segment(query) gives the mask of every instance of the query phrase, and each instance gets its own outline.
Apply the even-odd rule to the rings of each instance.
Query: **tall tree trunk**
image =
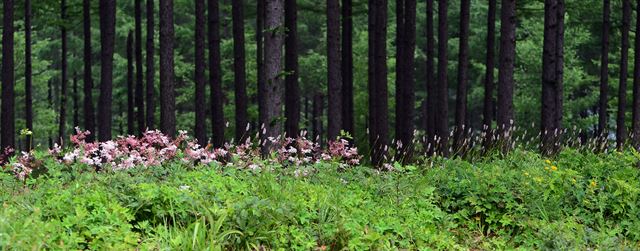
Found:
[[[256,33],[256,50],[257,72],[257,88],[258,110],[258,132],[263,138],[263,129],[267,122],[265,118],[266,116],[265,91],[265,77],[264,70],[265,72],[264,61],[264,30],[265,8],[265,0],[257,0]]]
[[[298,68],[297,35],[297,7],[296,0],[285,0],[285,25],[286,29],[285,46],[285,70],[286,74],[285,81],[285,115],[286,119],[285,128],[286,135],[290,137],[296,137],[299,131],[300,111],[300,94],[298,82]]]
[[[340,9],[339,0],[327,0],[327,64],[328,108],[327,114],[328,122],[327,131],[328,141],[335,141],[340,134],[342,127],[342,83],[340,65],[341,67],[340,48]]]
[[[59,120],[58,143],[61,145],[63,145],[66,132],[67,90],[67,84],[68,80],[67,71],[67,46],[66,13],[66,0],[61,0],[60,11],[61,9],[61,18],[62,22],[61,29],[61,88],[60,103]]]
[[[381,166],[385,158],[388,145],[388,127],[387,72],[386,36],[387,30],[387,0],[369,0],[369,7],[369,94],[369,106],[370,144],[372,151],[372,163],[376,166]]]
[[[207,141],[206,132],[206,113],[205,82],[206,82],[205,75],[205,0],[196,0],[195,7],[195,76],[195,136],[199,144],[206,145]]]
[[[344,131],[354,136],[354,126],[353,81],[353,46],[352,42],[353,38],[353,27],[352,0],[342,0],[342,46],[341,50],[342,56],[341,60],[342,90],[342,104],[343,112],[342,110],[343,127]]]
[[[397,31],[396,38],[397,55],[396,64],[396,121],[395,125],[396,137],[399,143],[398,159],[407,161],[412,157],[410,156],[413,137],[414,101],[415,100],[414,87],[414,67],[416,15],[416,0],[396,0]]]
[[[29,131],[33,132],[33,100],[32,77],[32,49],[31,45],[32,41],[31,34],[31,21],[32,9],[31,0],[25,0],[24,11],[25,39],[25,70],[24,74],[25,80],[25,115],[26,127]],[[32,135],[27,135],[26,140],[26,150],[29,151],[32,149]]]
[[[48,109],[55,111],[53,96],[53,90],[52,81],[51,78],[48,82],[47,80],[47,99]],[[48,132],[48,146],[50,150],[53,146],[53,139],[52,132]]]
[[[142,0],[135,0],[134,6],[135,18],[135,57],[136,77],[135,94],[136,116],[138,127],[137,135],[142,135],[146,128],[145,122],[145,115],[144,96],[145,94],[143,80],[144,79],[143,72],[142,43],[142,22],[141,5]]]
[[[636,149],[640,149],[640,39],[637,37],[640,36],[640,15],[636,15],[636,34],[634,56],[633,95],[632,122],[633,145]],[[638,0],[636,7],[636,13],[640,13],[640,0]]]
[[[557,152],[559,133],[556,121],[559,106],[557,97],[557,93],[559,89],[559,76],[557,71],[559,62],[558,47],[562,45],[558,43],[559,15],[559,7],[558,0],[545,0],[545,6],[543,56],[542,90],[541,109],[541,150],[544,155],[550,155]]]
[[[73,78],[72,92],[73,100],[73,128],[79,127],[80,122],[79,121],[79,96],[77,82],[77,75],[74,71]]]
[[[233,40],[234,48],[234,76],[235,98],[235,107],[236,139],[240,142],[244,142],[244,140],[248,135],[246,128],[248,122],[247,117],[247,106],[246,83],[245,63],[244,20],[243,1],[233,1],[232,4]]]
[[[462,151],[465,146],[466,133],[468,129],[469,124],[466,124],[467,114],[467,87],[469,79],[468,75],[469,53],[469,43],[468,39],[469,35],[470,0],[462,0],[460,10],[460,25],[459,44],[458,67],[458,79],[456,97],[456,104],[455,123],[456,125],[454,142],[456,150]]]
[[[499,135],[503,150],[508,150],[511,145],[511,130],[514,122],[513,109],[514,70],[515,52],[516,8],[516,0],[502,0],[501,12],[500,45],[497,105],[497,123]]]
[[[266,112],[265,117],[266,123],[265,127],[266,131],[266,137],[276,137],[282,133],[282,127],[278,120],[281,115],[283,89],[282,78],[282,60],[283,34],[278,28],[283,26],[284,12],[284,7],[283,0],[271,0],[266,3],[265,24],[265,76],[266,80],[265,85],[265,96]],[[267,153],[271,151],[273,146],[268,140],[263,149],[263,153]]]
[[[489,148],[492,144],[491,140],[493,136],[492,129],[492,125],[494,113],[494,79],[495,57],[495,29],[496,7],[496,0],[489,0],[489,8],[487,18],[487,38],[486,59],[485,63],[486,67],[485,72],[485,87],[483,113],[483,119],[484,145],[485,149]]]
[[[135,121],[134,98],[134,72],[133,54],[133,31],[129,31],[126,42],[126,47],[127,69],[127,135],[134,135],[135,131]]]
[[[175,137],[176,129],[175,91],[174,74],[174,40],[173,7],[173,0],[160,0],[160,58],[160,96],[161,100],[160,104],[161,120],[161,131],[171,137]]]
[[[155,52],[154,45],[154,30],[155,26],[154,21],[154,0],[147,0],[146,6],[147,24],[146,53],[146,115],[146,125],[148,129],[155,129],[155,102],[154,98],[155,90],[155,82],[154,78],[155,74],[154,59]]]
[[[603,10],[601,52],[600,79],[599,111],[599,119],[597,136],[603,139],[607,139],[608,109],[608,85],[609,87],[608,78],[609,51],[610,21],[610,0],[603,0]]]
[[[449,134],[448,125],[448,88],[447,75],[448,61],[447,50],[448,40],[447,13],[448,5],[447,1],[440,0],[438,4],[438,58],[437,81],[435,103],[436,110],[434,115],[436,119],[435,125],[436,145],[437,152],[444,156],[448,156],[448,138]]]
[[[209,49],[209,70],[211,99],[212,131],[212,139],[213,147],[218,148],[223,147],[224,143],[224,134],[225,126],[223,108],[223,97],[221,79],[220,41],[220,29],[219,6],[218,0],[208,0],[208,17],[209,27],[208,31]]]
[[[563,89],[564,59],[564,26],[565,4],[565,0],[557,0],[558,2],[557,14],[558,26],[556,40],[556,54],[557,58],[556,71],[557,84],[556,95],[556,104],[557,108],[556,110],[554,123],[556,128],[560,131],[562,130],[563,105],[564,95]],[[563,136],[560,133],[559,137]]]
[[[433,17],[434,13],[434,0],[427,0],[427,19],[426,23],[427,35],[427,45],[426,52],[427,50],[426,74],[426,87],[427,93],[426,110],[425,114],[426,118],[427,154],[432,155],[435,148],[435,143],[434,139],[435,135],[435,116],[436,104],[435,100],[436,96],[435,92],[436,88],[436,79],[434,75],[434,68],[435,66],[434,61],[435,53],[434,22]]]
[[[83,25],[84,47],[83,57],[84,63],[83,85],[84,103],[84,126],[85,130],[88,130],[92,133],[87,136],[87,141],[90,142],[94,141],[96,132],[93,98],[92,60],[91,31],[91,0],[83,0]]]
[[[313,138],[315,142],[322,145],[322,127],[323,105],[323,97],[321,93],[318,92],[313,95],[312,100],[312,126]]]
[[[628,58],[629,38],[629,34],[631,18],[631,5],[630,0],[623,0],[623,11],[621,47],[620,70],[618,101],[617,121],[616,138],[616,145],[618,150],[622,150],[623,147],[626,140],[625,115],[626,111],[626,95],[628,71]]]
[[[111,128],[112,122],[112,103],[113,69],[113,59],[115,36],[115,32],[116,0],[100,0],[100,25],[101,47],[101,74],[100,92],[98,110],[98,135],[100,141],[106,141],[112,138]]]
[[[14,40],[14,27],[13,23],[14,13],[14,0],[3,0],[3,24],[2,47],[2,93],[0,117],[1,124],[0,128],[1,144],[0,143],[2,149],[9,147],[13,148],[15,145],[15,109],[14,105],[15,101],[14,88]]]

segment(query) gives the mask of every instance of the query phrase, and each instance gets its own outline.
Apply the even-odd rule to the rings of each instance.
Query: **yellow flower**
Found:
[[[592,180],[590,184],[591,187],[594,188],[598,185],[597,184],[596,181]]]
[[[549,169],[549,167],[545,166],[544,169],[548,171]]]
[[[572,183],[576,184],[575,183],[577,182],[575,178],[572,178]]]
[[[544,161],[548,164],[551,164],[551,161],[548,159]]]
[[[557,166],[551,166],[551,168],[553,171],[557,171],[558,167],[557,169]]]

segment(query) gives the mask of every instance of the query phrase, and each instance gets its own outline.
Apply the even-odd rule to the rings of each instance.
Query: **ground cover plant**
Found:
[[[72,139],[74,147],[18,154],[6,163],[1,174],[0,247],[4,250],[81,249],[155,250],[160,249],[191,250],[351,250],[427,249],[450,250],[537,249],[603,250],[640,248],[640,171],[637,167],[640,156],[635,150],[597,154],[567,148],[551,159],[517,148],[507,155],[489,155],[471,162],[461,159],[431,158],[428,163],[404,166],[396,163],[383,170],[358,165],[359,155],[346,141],[336,141],[325,151],[301,137],[297,139],[272,139],[278,150],[263,158],[259,157],[259,143],[247,143],[215,150],[197,146],[185,133],[173,140],[153,130],[140,137],[124,137],[104,143],[85,143],[86,132],[79,131]]]

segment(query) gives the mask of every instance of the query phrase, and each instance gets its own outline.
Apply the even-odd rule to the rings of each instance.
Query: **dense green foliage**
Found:
[[[514,248],[563,250],[612,249],[640,249],[640,171],[636,166],[640,157],[639,153],[586,154],[567,149],[554,160],[546,160],[531,152],[516,151],[505,157],[488,158],[471,164],[462,160],[437,159],[428,166],[397,166],[393,172],[378,172],[363,166],[337,172],[337,165],[323,164],[297,169],[275,167],[271,170],[253,171],[215,165],[189,168],[179,162],[163,166],[114,171],[95,172],[83,165],[62,166],[50,158],[45,158],[46,173],[22,182],[7,173],[0,173],[0,202],[0,249],[36,250],[41,249],[167,249],[188,250],[255,249],[262,247],[279,250],[346,249],[352,250],[423,249],[459,250],[472,249],[510,249]]]

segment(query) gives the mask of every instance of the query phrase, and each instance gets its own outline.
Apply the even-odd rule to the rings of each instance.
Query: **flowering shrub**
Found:
[[[101,170],[108,168],[115,170],[124,170],[139,166],[145,167],[162,165],[167,162],[178,161],[190,165],[206,165],[214,162],[248,168],[254,170],[263,168],[263,163],[291,166],[309,165],[323,161],[331,161],[338,162],[342,166],[359,165],[361,157],[355,147],[351,147],[348,141],[342,139],[329,143],[328,150],[323,150],[320,145],[306,138],[304,133],[297,138],[271,138],[267,139],[273,147],[275,154],[268,155],[265,162],[258,160],[261,155],[259,147],[255,146],[250,139],[239,145],[226,144],[224,148],[213,149],[211,145],[201,146],[197,141],[190,138],[185,131],[181,131],[174,140],[157,130],[146,131],[141,137],[131,136],[121,136],[113,140],[102,142],[85,142],[90,131],[82,131],[76,127],[76,134],[70,136],[71,147],[64,149],[58,144],[48,151],[49,155],[62,164],[70,165],[80,163]],[[31,173],[35,159],[31,153],[23,152],[12,165],[12,171],[16,177],[22,180]],[[12,152],[6,150],[6,156],[10,156]]]

